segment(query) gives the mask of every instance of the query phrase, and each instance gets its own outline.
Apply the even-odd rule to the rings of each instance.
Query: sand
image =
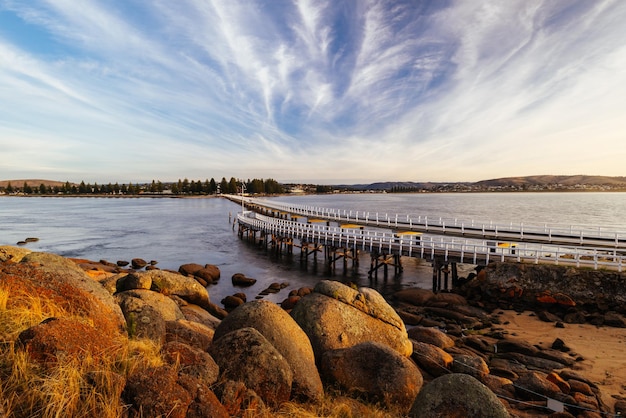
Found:
[[[585,359],[577,363],[574,369],[577,373],[586,377],[600,388],[605,403],[612,406],[615,401],[615,395],[626,398],[626,356],[624,352],[626,348],[626,328],[600,327],[588,324],[565,324],[564,328],[557,328],[554,323],[543,322],[529,312],[519,313],[512,311],[502,311],[500,317],[503,324],[508,321],[507,325],[501,325],[513,336],[523,339],[532,344],[549,348],[556,338],[560,338],[577,355],[581,356]]]

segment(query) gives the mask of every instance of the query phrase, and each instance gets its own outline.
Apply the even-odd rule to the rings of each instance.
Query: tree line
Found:
[[[82,182],[78,184],[67,182],[62,185],[53,186],[42,184],[38,187],[34,187],[25,182],[21,187],[13,186],[9,181],[6,187],[0,187],[0,191],[9,194],[42,195],[138,195],[143,194],[200,195],[231,194],[242,193],[242,187],[245,194],[279,194],[285,191],[285,187],[273,179],[256,179],[244,181],[231,177],[228,182],[224,176],[219,183],[213,178],[204,181],[196,180],[180,179],[176,182],[165,183],[153,180],[149,183],[140,184],[136,183],[120,184],[116,182],[115,184],[110,183],[101,185]]]

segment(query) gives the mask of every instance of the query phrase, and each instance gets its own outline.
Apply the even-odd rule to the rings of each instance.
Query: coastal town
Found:
[[[241,193],[242,189],[247,194],[312,194],[335,193],[470,193],[493,192],[617,192],[626,191],[626,177],[590,176],[528,176],[487,180],[475,182],[380,182],[365,184],[356,184],[324,185],[308,183],[282,183],[272,179],[238,179],[231,177],[229,181],[223,176],[220,182],[213,179],[199,180],[179,179],[175,182],[163,182],[155,179],[150,182],[108,183],[77,183],[35,179],[23,180],[0,180],[0,195],[165,195],[169,196],[188,195],[209,195]]]

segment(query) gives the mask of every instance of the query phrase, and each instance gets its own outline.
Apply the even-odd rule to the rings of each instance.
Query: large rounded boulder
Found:
[[[423,383],[423,378],[418,368],[411,360],[385,345],[374,342],[365,342],[349,348],[326,351],[323,356],[321,368],[326,380],[332,383],[337,383],[350,393],[359,396],[364,396],[373,401],[378,402],[389,408],[399,409],[404,413],[408,412]]]
[[[409,417],[416,418],[465,417],[510,418],[509,414],[504,406],[493,392],[475,378],[466,374],[458,374],[454,373],[438,377],[423,387],[417,396],[410,410]]]
[[[131,304],[132,299],[137,299],[150,306],[161,314],[162,318],[166,321],[175,321],[181,319],[185,319],[179,307],[174,300],[160,293],[142,289],[135,289],[122,292],[116,294],[115,298],[123,309],[125,304]]]
[[[168,295],[175,295],[190,303],[198,305],[206,309],[210,303],[208,291],[192,277],[188,277],[181,274],[160,270],[150,270],[148,271],[131,273],[134,275],[145,276],[151,280],[152,284],[152,290]]]
[[[411,355],[413,347],[409,339],[403,322],[395,311],[378,292],[369,288],[361,288],[357,290],[337,282],[331,281],[321,281],[315,287],[313,292],[300,299],[291,312],[293,318],[309,337],[318,363],[323,353],[329,350],[350,347],[366,341],[375,341],[390,347],[402,355],[407,357]]]
[[[10,264],[4,268],[4,284],[13,289],[21,289],[26,292],[41,295],[52,300],[62,301],[67,308],[69,314],[86,317],[90,319],[95,327],[102,333],[118,334],[126,331],[126,322],[120,308],[111,294],[98,282],[92,279],[79,267],[73,261],[54,254],[36,252],[27,253],[22,259],[20,263]]]
[[[214,340],[218,339],[232,331],[247,327],[252,327],[262,334],[282,355],[288,362],[293,373],[293,394],[311,400],[320,399],[323,394],[323,388],[319,374],[315,364],[315,358],[311,344],[307,336],[294,320],[282,309],[274,303],[266,301],[257,300],[243,304],[229,314],[220,324],[215,331]]]
[[[272,407],[277,407],[282,403],[288,401],[290,397],[293,379],[291,368],[287,361],[266,338],[255,329],[249,327],[235,330],[215,340],[208,351],[220,368],[220,379],[239,381],[243,382],[247,388],[252,390],[261,397],[264,403]]]

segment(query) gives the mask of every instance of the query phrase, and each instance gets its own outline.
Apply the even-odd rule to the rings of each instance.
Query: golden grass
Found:
[[[0,286],[0,417],[36,417],[49,418],[72,417],[94,417],[113,418],[124,416],[126,405],[122,404],[120,396],[127,377],[140,370],[164,365],[159,345],[147,339],[128,339],[124,336],[119,347],[96,361],[90,356],[60,359],[56,364],[43,366],[31,360],[23,349],[16,347],[16,340],[22,331],[50,317],[81,319],[67,313],[65,309],[44,296],[35,296],[22,292],[11,293],[10,289]],[[319,417],[336,418],[368,417],[377,418],[397,417],[403,415],[382,409],[343,396],[339,393],[332,393],[316,404],[285,403],[276,411],[251,411],[242,415],[246,417],[315,418]]]
[[[104,359],[95,360],[89,355],[78,358],[62,359],[52,366],[43,367],[29,359],[28,354],[16,346],[15,342],[22,331],[50,317],[70,317],[62,307],[43,297],[24,294],[11,295],[10,289],[0,287],[0,392],[0,412],[12,417],[39,417],[46,418],[69,417],[118,417],[123,415],[124,406],[120,401],[120,394],[127,376],[139,369],[163,364],[158,345],[148,340],[132,340],[124,339],[118,350],[108,353]]]

